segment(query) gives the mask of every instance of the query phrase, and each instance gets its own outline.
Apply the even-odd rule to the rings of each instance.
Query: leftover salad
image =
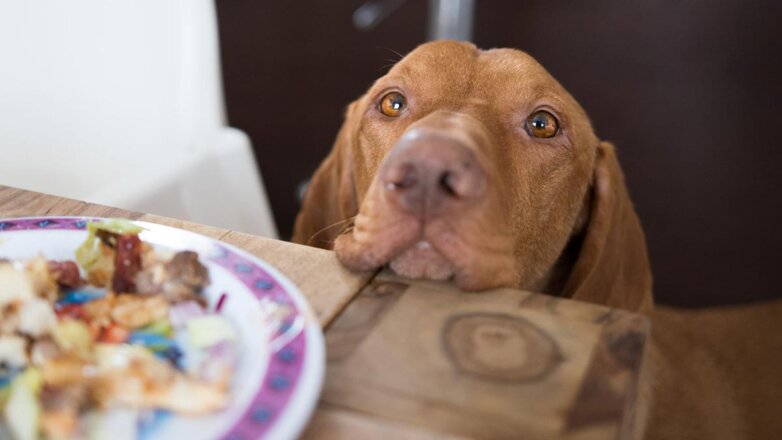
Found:
[[[140,227],[123,219],[88,223],[88,237],[75,251],[75,259],[70,261],[51,261],[41,255],[25,262],[0,258],[0,431],[17,440],[50,439],[115,438],[114,434],[134,429],[163,412],[187,416],[208,415],[227,406],[238,351],[236,330],[230,321],[219,312],[225,296],[210,307],[203,292],[209,281],[209,272],[193,251],[172,252],[154,248],[139,238]]]

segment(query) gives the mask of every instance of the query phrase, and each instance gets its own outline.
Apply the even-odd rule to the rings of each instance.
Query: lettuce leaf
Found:
[[[75,256],[78,263],[83,269],[89,271],[99,258],[100,254],[99,248],[100,242],[97,236],[97,231],[102,230],[118,235],[133,234],[137,234],[145,229],[128,220],[115,218],[99,222],[88,222],[87,227],[88,235],[84,242],[76,249]]]

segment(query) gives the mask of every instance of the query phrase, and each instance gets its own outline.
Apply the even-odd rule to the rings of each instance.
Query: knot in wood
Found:
[[[445,350],[456,367],[461,371],[480,378],[497,381],[527,382],[541,379],[555,369],[564,359],[556,342],[546,331],[524,318],[505,314],[477,312],[458,315],[449,318],[444,327],[442,334],[442,339]]]

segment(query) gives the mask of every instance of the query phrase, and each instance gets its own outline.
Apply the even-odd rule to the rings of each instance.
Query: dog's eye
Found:
[[[544,110],[539,110],[530,115],[526,124],[526,130],[529,134],[531,136],[538,138],[549,138],[557,134],[558,130],[558,123],[556,118],[550,113]]]
[[[391,117],[398,117],[403,112],[407,105],[405,97],[401,94],[397,92],[390,92],[383,97],[379,106],[380,111],[385,115]]]

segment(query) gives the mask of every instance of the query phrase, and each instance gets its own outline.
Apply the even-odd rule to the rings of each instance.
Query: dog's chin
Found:
[[[518,287],[520,276],[508,254],[499,251],[486,253],[483,257],[474,260],[488,265],[470,265],[471,261],[459,257],[464,255],[463,246],[455,241],[446,239],[437,241],[420,237],[418,232],[411,238],[402,234],[392,234],[384,240],[371,240],[359,241],[353,233],[346,233],[336,239],[334,249],[340,262],[350,270],[361,272],[375,270],[386,265],[400,276],[412,279],[427,279],[439,281],[452,281],[458,288],[468,291],[479,291],[500,287]]]
[[[455,269],[452,263],[427,241],[419,241],[402,252],[390,261],[389,266],[394,272],[403,277],[414,279],[427,279],[441,281],[451,279],[454,275]]]

